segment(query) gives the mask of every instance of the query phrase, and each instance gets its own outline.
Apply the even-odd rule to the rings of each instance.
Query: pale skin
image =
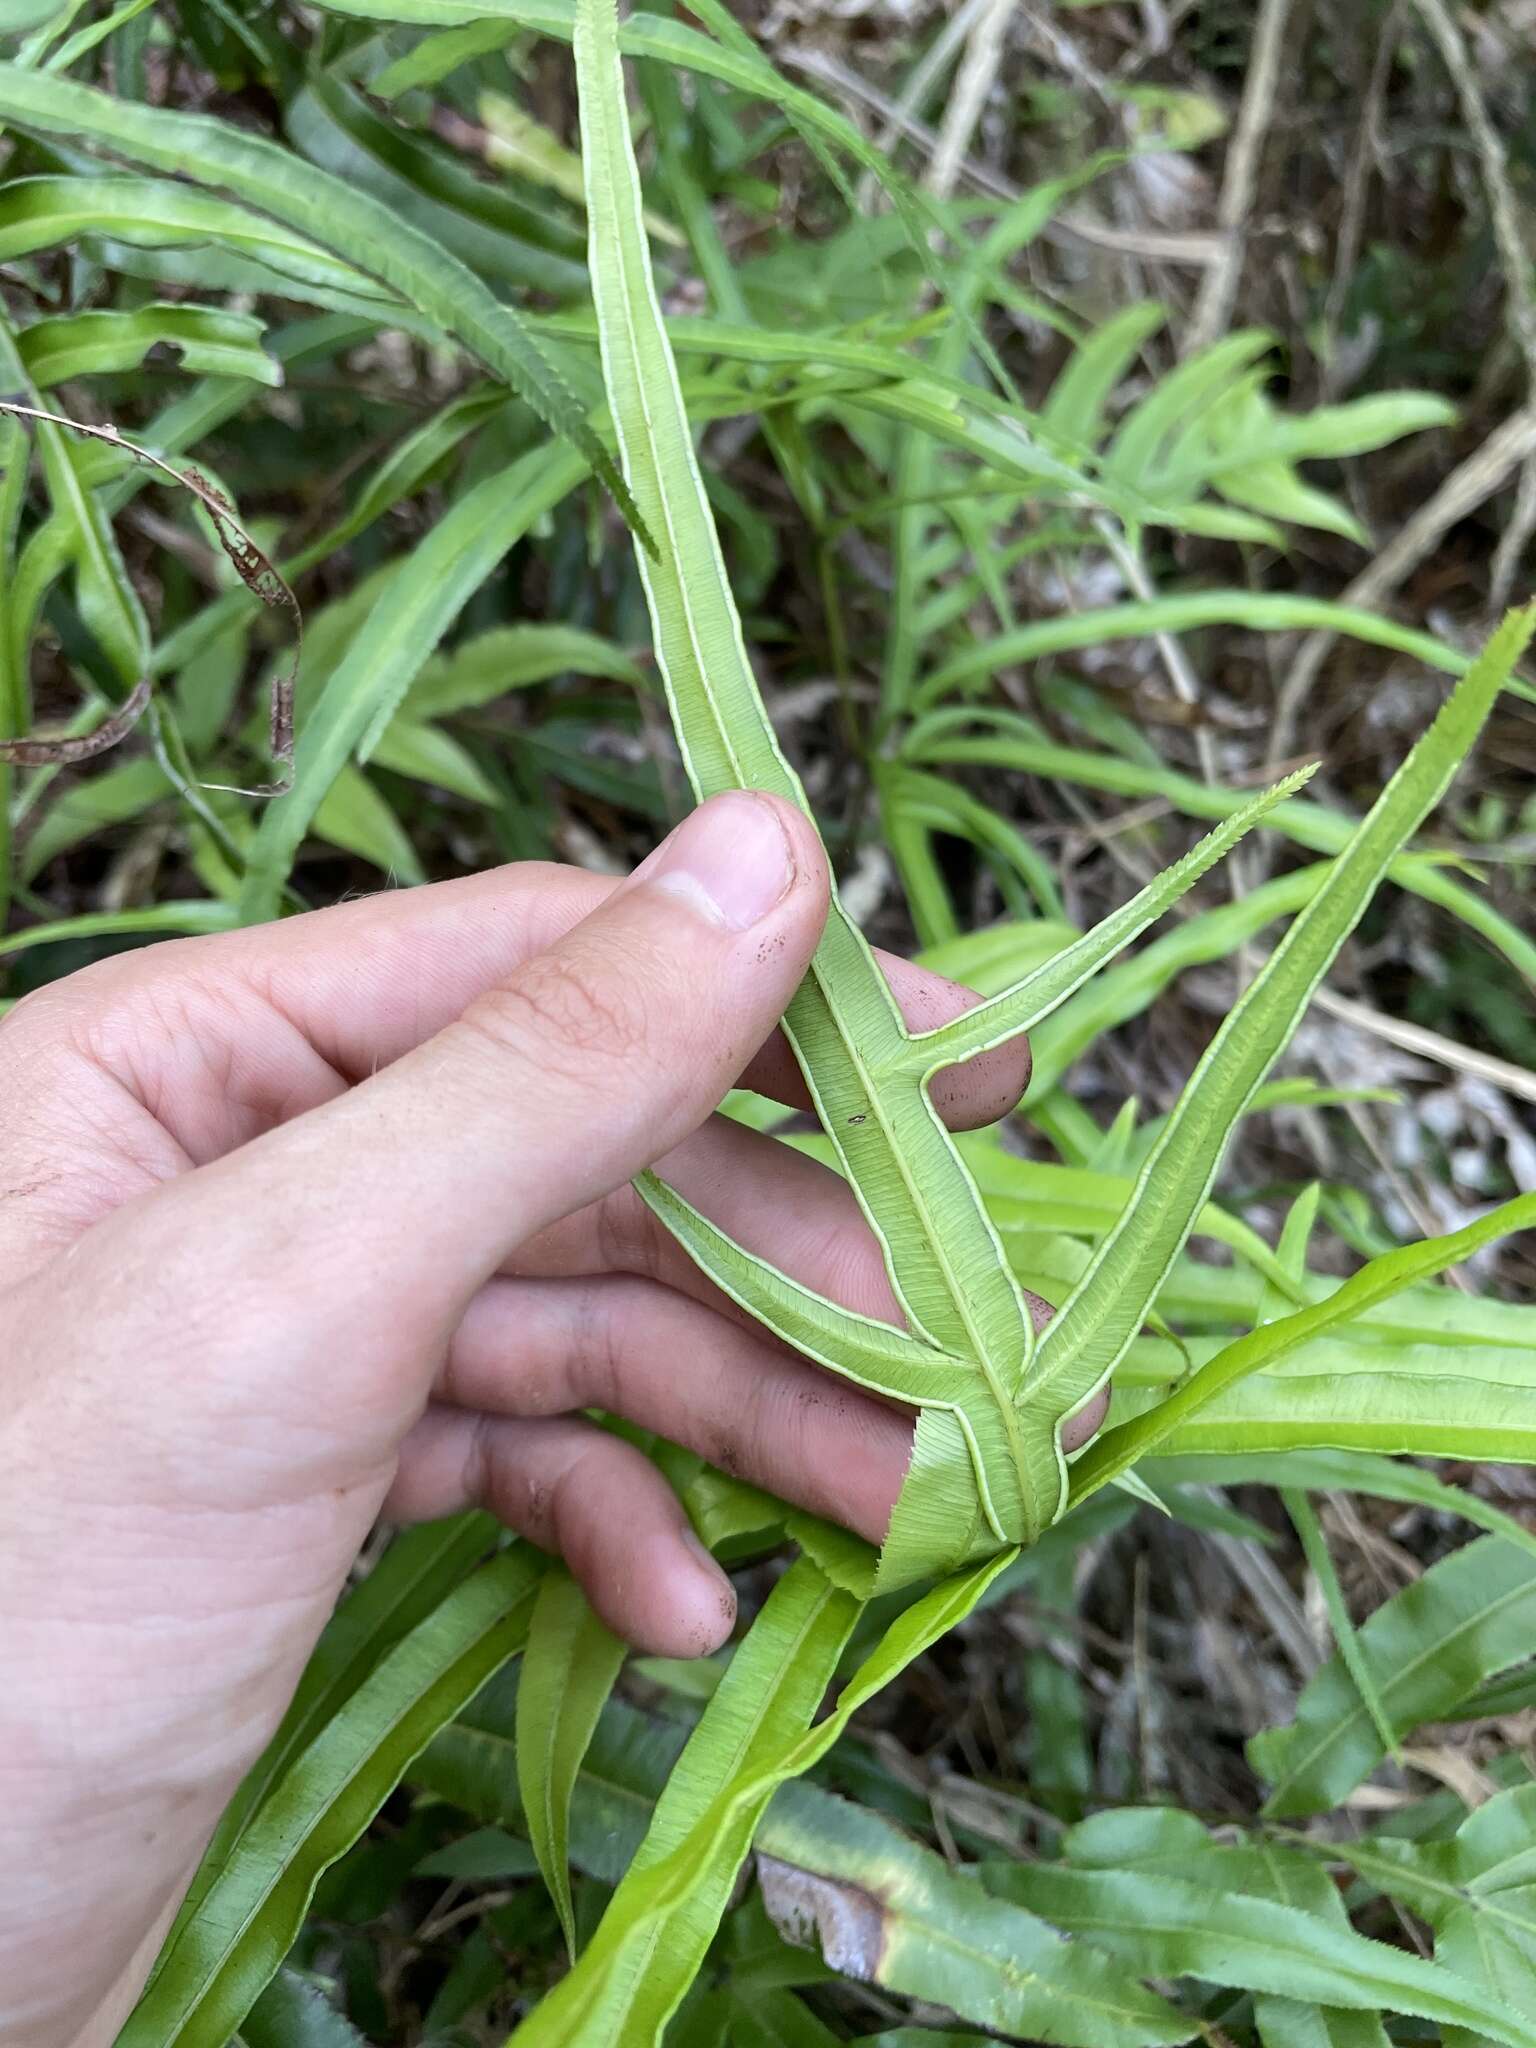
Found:
[[[360,1546],[379,1517],[406,1522],[480,1505],[569,1565],[611,1627],[653,1653],[704,1654],[729,1636],[735,1596],[654,1467],[576,1412],[600,1408],[657,1431],[776,1493],[880,1540],[910,1451],[910,1420],[772,1344],[705,1283],[627,1186],[649,1163],[741,1241],[847,1306],[899,1321],[876,1247],[842,1182],[817,1164],[710,1114],[737,1078],[791,1103],[805,1098],[778,1024],[827,914],[825,861],[804,819],[772,798],[737,794],[702,807],[625,883],[534,863],[336,908],[261,930],[163,944],[89,969],[27,998],[0,1027],[0,1935],[0,2037],[14,2048],[93,2048],[114,2038],[225,1802],[276,1726]],[[956,1126],[990,1122],[1015,1102],[1029,1075],[1021,1043],[937,1079],[934,1098]],[[883,963],[912,1024],[926,1029],[975,1000],[956,986],[892,959]]]

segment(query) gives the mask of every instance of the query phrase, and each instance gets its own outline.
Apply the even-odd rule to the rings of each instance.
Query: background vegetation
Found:
[[[1504,601],[1528,593],[1536,497],[1536,300],[1528,242],[1536,153],[1531,9],[1401,5],[779,5],[742,17],[779,74],[772,91],[715,7],[657,24],[634,83],[653,246],[731,574],[772,716],[807,781],[864,929],[998,988],[1119,903],[1258,781],[1320,756],[1310,790],[1183,904],[1181,918],[1046,1023],[1025,1113],[970,1155],[1019,1272],[1057,1300],[1116,1213],[1199,1049],[1413,740]],[[120,431],[196,486],[58,427],[0,423],[0,714],[7,732],[95,728],[151,677],[150,708],[118,750],[47,749],[4,772],[7,998],[113,947],[534,854],[627,867],[686,802],[623,522],[547,419],[578,420],[531,353],[453,345],[380,249],[376,205],[516,307],[581,402],[597,394],[567,9],[277,8],[243,0],[10,3],[0,221],[1,384],[35,407]],[[1536,1892],[1528,1881],[1536,1552],[1524,1533],[1536,1430],[1531,1241],[1508,1240],[1245,1411],[1251,1455],[1160,1460],[1157,1509],[1103,1493],[994,1583],[986,1606],[879,1698],[763,1823],[756,1864],[669,2043],[1014,2038],[1310,2042],[1424,2038],[1477,2039],[1476,2020],[1416,2003],[1410,1960],[1433,1953],[1536,2027]],[[1397,1243],[1458,1228],[1536,1180],[1534,696],[1516,682],[1454,792],[1348,949],[1228,1161],[1209,1235],[1179,1265],[1121,1379],[1125,1405],[1276,1309],[1264,1247],[1305,1294]],[[565,1967],[513,1759],[513,1666],[433,1738],[362,1839],[325,1870],[286,1969],[241,2024],[245,2040],[496,2041]],[[573,1919],[588,1934],[723,1663],[630,1662],[572,1774]],[[337,1698],[487,1550],[476,1521],[374,1552],[307,1706]],[[1393,1466],[1348,1446],[1348,1407],[1391,1405],[1406,1450],[1423,1386],[1461,1387],[1498,1462]],[[1029,1989],[1045,1922],[1169,1993],[1180,2015],[1055,2009]],[[302,607],[292,792],[241,794],[288,772],[264,702],[292,674]],[[1049,450],[1095,451],[1108,515],[1052,481]],[[1274,1461],[1288,1420],[1319,1400],[1341,1449]],[[141,2039],[225,2038],[217,1998]],[[751,1558],[740,1575],[749,1612],[779,1568]],[[1330,1950],[1352,1927],[1402,1966]],[[218,131],[174,128],[157,108],[216,115]],[[270,1913],[274,1966],[294,1929]]]

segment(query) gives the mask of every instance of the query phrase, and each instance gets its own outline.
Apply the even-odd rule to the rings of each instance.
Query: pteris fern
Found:
[[[736,1244],[652,1175],[640,1191],[711,1280],[792,1347],[832,1371],[918,1411],[913,1455],[873,1582],[879,1591],[953,1568],[992,1549],[1031,1541],[1062,1512],[1068,1494],[1062,1425],[1100,1391],[1136,1332],[1210,1190],[1228,1133],[1284,1044],[1391,857],[1442,793],[1517,653],[1514,627],[1464,681],[1213,1044],[1145,1169],[1136,1196],[1058,1317],[1040,1339],[967,1167],[928,1097],[933,1073],[1029,1029],[1166,909],[1303,777],[1293,777],[1237,813],[1102,925],[1009,991],[932,1033],[909,1033],[863,936],[835,898],[822,942],[784,1025],[839,1163],[880,1245],[905,1328],[874,1322],[814,1294]],[[583,0],[576,33],[594,294],[606,386],[626,480],[657,550],[636,549],[674,727],[696,796],[750,786],[807,806],[801,783],[780,750],[754,680],[705,492],[652,275],[628,125],[613,0]]]
[[[518,2031],[517,2048],[656,2044],[698,1972],[769,1797],[823,1754],[854,1710],[971,1609],[1017,1544],[1031,1542],[1069,1503],[1062,1425],[1104,1385],[1138,1330],[1208,1196],[1227,1139],[1395,853],[1443,791],[1536,622],[1517,613],[1465,679],[1216,1037],[1147,1160],[1130,1202],[1040,1339],[972,1179],[927,1094],[934,1073],[1027,1030],[1156,917],[1301,778],[1258,798],[1121,910],[1014,988],[931,1033],[908,1033],[864,938],[834,898],[823,940],[784,1023],[819,1116],[881,1250],[905,1326],[871,1321],[822,1298],[743,1249],[652,1174],[639,1182],[643,1196],[713,1282],[805,1357],[917,1411],[913,1454],[880,1556],[800,1516],[787,1521],[806,1552],[779,1581],[736,1652],[667,1783],[644,1841],[582,1958]],[[804,790],[777,745],[749,666],[654,289],[628,127],[614,0],[579,0],[575,32],[593,281],[605,380],[625,476],[656,553],[637,551],[676,734],[696,795],[753,786],[805,806]],[[903,1613],[843,1689],[835,1712],[815,1720],[865,1598],[924,1577],[941,1581]],[[1305,1340],[1320,1312],[1285,1315],[1211,1362],[1199,1379],[1217,1387]],[[1133,1484],[1139,1425],[1112,1430],[1072,1498],[1110,1481]],[[1378,1281],[1384,1291],[1440,1268],[1463,1247],[1442,1239]],[[1141,1987],[1127,1987],[1152,2038],[1174,2038],[1178,2018]]]

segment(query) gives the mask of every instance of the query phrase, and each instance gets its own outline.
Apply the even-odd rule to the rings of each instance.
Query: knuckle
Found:
[[[577,1451],[554,1481],[549,1494],[548,1523],[557,1552],[569,1563],[582,1552],[584,1541],[606,1505],[614,1499],[614,1459],[601,1438]]]
[[[494,1467],[493,1442],[490,1417],[482,1412],[472,1415],[464,1440],[463,1459],[460,1476],[460,1493],[467,1502],[478,1504],[488,1502],[493,1495]]]
[[[633,989],[604,987],[586,964],[556,952],[530,962],[514,979],[481,995],[464,1014],[463,1023],[493,1041],[500,1050],[524,1054],[536,1044],[542,1067],[568,1053],[575,1067],[584,1067],[595,1057],[623,1061],[643,1043],[647,1032],[644,1010]]]
[[[700,1453],[712,1467],[732,1478],[742,1478],[750,1462],[748,1446],[758,1440],[760,1433],[752,1420],[744,1418],[736,1421],[721,1420],[708,1432],[699,1447]]]
[[[661,1280],[664,1276],[665,1247],[663,1227],[630,1186],[626,1186],[601,1199],[596,1206],[595,1218],[598,1262],[601,1271],[630,1275],[647,1280]]]
[[[160,1047],[194,1045],[205,1059],[211,1046],[220,1055],[230,1034],[228,1013],[239,1014],[233,995],[221,982],[185,971],[197,955],[182,951],[179,959],[157,964],[160,972],[146,972],[133,955],[93,962],[35,992],[12,1014],[63,1055],[78,1059],[136,1089],[153,1067]],[[183,940],[156,948],[172,955],[194,943]]]
[[[628,1320],[614,1289],[624,1290],[624,1282],[595,1276],[580,1285],[573,1306],[570,1364],[581,1389],[581,1405],[613,1410],[621,1407],[624,1376],[625,1332]]]
[[[468,1412],[478,1407],[470,1395],[466,1335],[462,1324],[452,1334],[443,1352],[434,1398],[446,1407]]]
[[[97,1021],[104,1015],[116,1016],[123,1004],[123,977],[117,961],[107,960],[86,965],[19,998],[1,1024],[9,1046],[48,1047],[96,1060]]]

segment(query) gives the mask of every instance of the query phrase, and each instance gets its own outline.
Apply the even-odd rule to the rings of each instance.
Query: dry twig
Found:
[[[1536,405],[1532,403],[1505,420],[1476,451],[1454,470],[1437,492],[1408,519],[1394,537],[1342,593],[1341,604],[1368,609],[1383,603],[1432,552],[1447,531],[1491,496],[1536,453]],[[1272,765],[1292,750],[1297,723],[1315,681],[1338,636],[1320,631],[1305,638],[1278,689],[1266,761]]]
[[[953,191],[996,77],[1002,56],[1005,31],[1014,0],[989,0],[971,28],[927,173],[926,184],[937,198],[948,198]]]
[[[232,793],[256,796],[284,794],[290,788],[294,747],[293,702],[302,646],[303,615],[293,590],[237,518],[229,500],[197,468],[179,468],[147,448],[128,440],[113,424],[96,425],[12,400],[0,400],[0,414],[51,424],[125,450],[137,462],[152,467],[189,492],[204,506],[223,551],[248,589],[266,606],[290,612],[296,636],[290,661],[273,677],[268,745],[283,774],[278,784],[260,790],[236,789]],[[129,697],[114,715],[89,734],[29,738],[0,742],[0,759],[27,766],[70,764],[107,750],[130,732],[150,702],[150,682],[147,676],[137,681]]]
[[[1204,275],[1182,351],[1192,356],[1215,341],[1230,324],[1241,277],[1245,251],[1245,231],[1254,200],[1263,147],[1274,113],[1282,44],[1292,0],[1263,0],[1255,26],[1247,74],[1237,122],[1226,158],[1223,184],[1218,207],[1218,222],[1222,231],[1220,255]]]
[[[1363,236],[1371,159],[1382,159],[1381,113],[1399,38],[1402,0],[1398,1],[1381,27],[1360,114],[1356,137],[1345,179],[1332,278],[1323,316],[1325,336],[1324,394],[1336,397],[1341,387],[1342,352],[1338,340],[1345,302],[1359,256]]]
[[[1508,177],[1505,149],[1489,114],[1462,37],[1443,0],[1414,0],[1451,76],[1479,164],[1505,284],[1508,325],[1526,366],[1528,403],[1536,407],[1536,291],[1533,287],[1531,258],[1520,225],[1516,199]],[[1509,599],[1525,548],[1536,529],[1536,453],[1528,453],[1522,464],[1515,506],[1494,558],[1490,583],[1490,611],[1499,612]]]
[[[905,81],[894,105],[902,117],[920,117],[931,92],[955,59],[980,15],[990,9],[994,0],[963,0],[963,4],[952,13]],[[889,155],[903,130],[900,119],[888,120],[874,139],[877,148]],[[861,207],[867,209],[873,202],[879,184],[873,172],[865,171],[857,189]]]
[[[1100,222],[1078,210],[1059,214],[1042,229],[1042,239],[1057,244],[1081,244],[1118,254],[1198,268],[1217,262],[1223,245],[1220,235],[1207,232],[1183,233],[1125,229]],[[938,133],[847,65],[811,46],[785,46],[779,51],[780,59],[868,110],[930,157],[940,145]],[[1014,181],[967,156],[960,166],[960,175],[976,189],[1006,202],[1020,198],[1023,189]]]

